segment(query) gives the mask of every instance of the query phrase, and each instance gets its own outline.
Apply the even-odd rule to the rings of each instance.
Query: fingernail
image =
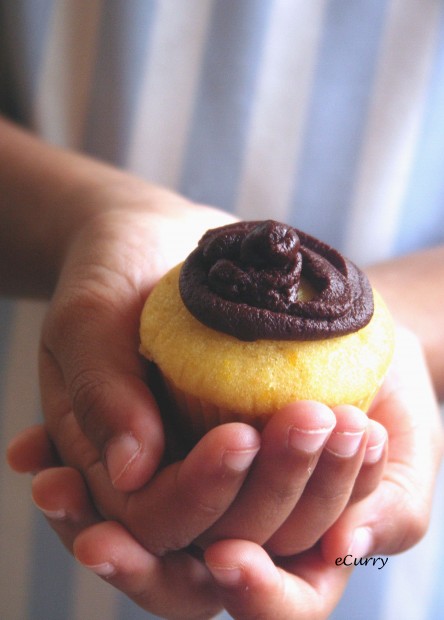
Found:
[[[314,429],[302,429],[295,427],[290,428],[288,439],[289,445],[295,449],[303,451],[308,453],[315,452],[324,445],[324,444],[334,427],[333,426],[328,428]]]
[[[217,583],[223,587],[231,587],[238,586],[242,579],[242,570],[238,567],[215,567],[207,565],[212,575]]]
[[[104,577],[108,577],[112,575],[116,572],[115,566],[108,562],[96,565],[89,565],[83,564],[84,567],[92,571],[99,576]]]
[[[33,501],[36,507],[41,511],[43,515],[49,519],[54,520],[62,520],[66,518],[67,517],[67,513],[65,509],[61,508],[62,509],[51,510],[45,509],[38,505],[34,498]]]
[[[357,453],[364,434],[364,430],[356,432],[333,432],[328,439],[325,448],[327,450],[334,455],[341,457],[350,457]]]
[[[49,510],[42,510],[41,508],[42,513],[48,518],[54,520],[62,520],[66,518],[67,517],[67,513],[64,509],[54,510],[53,511]]]
[[[67,517],[67,513],[64,509],[54,510],[45,510],[41,508],[39,508],[42,513],[43,513],[46,518],[53,520],[62,520],[66,518]]]
[[[371,552],[373,544],[373,537],[370,528],[366,527],[360,527],[355,530],[353,536],[352,541],[350,545],[349,552],[352,556],[361,558],[367,556]]]
[[[258,448],[251,450],[246,450],[226,451],[223,455],[223,461],[226,466],[231,469],[235,471],[241,472],[246,470],[250,466],[259,450]]]
[[[383,442],[375,446],[368,446],[365,452],[363,462],[366,464],[373,464],[379,461],[382,455],[385,444],[385,440]]]
[[[369,431],[369,435],[363,461],[366,464],[373,464],[379,461],[383,453],[387,440],[387,431],[382,425],[374,421],[372,421]]]
[[[141,444],[132,434],[126,434],[111,442],[107,448],[105,454],[105,459],[108,472],[113,484],[126,472],[138,455],[141,449]]]

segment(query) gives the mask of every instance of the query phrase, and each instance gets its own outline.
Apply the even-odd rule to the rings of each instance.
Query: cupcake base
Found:
[[[259,431],[263,429],[273,414],[253,415],[219,407],[202,399],[186,393],[164,377],[163,383],[172,411],[175,420],[180,427],[182,437],[188,446],[193,445],[211,429],[219,425],[232,422],[240,422],[248,424],[254,427]],[[357,407],[365,412],[367,412],[377,392],[375,389],[371,394],[353,403],[346,403]]]

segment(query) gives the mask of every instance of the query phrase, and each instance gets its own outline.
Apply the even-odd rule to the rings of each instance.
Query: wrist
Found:
[[[136,202],[139,196],[149,193],[149,185],[114,167],[80,154],[46,144],[28,132],[0,118],[0,130],[2,134],[2,148],[0,154],[0,183],[2,190],[0,209],[3,225],[0,230],[0,293],[12,295],[47,296],[51,294],[67,251],[73,239],[86,222],[116,202],[116,196],[120,194],[122,204]]]
[[[0,125],[4,146],[0,153],[0,183],[2,190],[0,201],[0,213],[4,225],[0,232],[0,292],[5,294],[46,297],[52,294],[66,256],[74,240],[87,225],[109,211],[151,214],[155,220],[168,220],[180,228],[180,235],[194,240],[193,235],[232,219],[216,209],[204,208],[164,188],[150,184],[126,172],[87,156],[47,144],[25,131],[0,119]]]

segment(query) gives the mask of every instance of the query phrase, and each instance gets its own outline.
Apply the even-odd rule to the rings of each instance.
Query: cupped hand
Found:
[[[109,479],[99,454],[82,432],[73,413],[66,418],[58,436],[59,460],[54,459],[54,451],[44,428],[38,427],[27,431],[10,446],[9,456],[12,466],[19,471],[36,471],[60,464],[71,465],[81,472],[90,492],[93,504],[102,518],[121,521],[146,549],[159,555],[194,544],[204,548],[213,542],[225,538],[241,537],[266,546],[273,554],[290,555],[312,546],[336,520],[354,494],[363,492],[361,478],[365,480],[365,492],[369,493],[377,485],[382,473],[385,450],[380,450],[381,458],[366,464],[367,455],[372,453],[375,443],[385,448],[386,431],[377,423],[368,423],[367,417],[356,408],[348,406],[337,407],[334,412],[320,403],[301,401],[285,408],[274,416],[261,435],[249,425],[234,423],[222,425],[208,432],[184,459],[159,468],[148,483],[136,491],[126,492],[115,489]],[[44,496],[50,498],[50,490],[46,488]],[[63,502],[58,509],[64,511]]]
[[[168,618],[208,618],[224,604],[238,618],[254,617],[258,609],[273,609],[277,603],[283,606],[272,613],[275,618],[294,617],[292,609],[296,599],[305,601],[300,617],[325,618],[339,597],[351,571],[336,571],[319,556],[319,550],[277,569],[265,551],[250,539],[266,539],[294,510],[294,503],[300,499],[310,536],[319,537],[349,497],[361,463],[371,444],[371,438],[366,442],[366,416],[354,408],[342,407],[333,412],[319,403],[300,402],[279,412],[262,437],[264,456],[258,456],[245,481],[248,469],[259,448],[259,434],[250,427],[240,424],[223,425],[209,432],[184,460],[162,468],[143,489],[129,493],[118,491],[111,485],[96,450],[83,435],[72,414],[65,428],[64,458],[79,468],[60,467],[45,430],[41,425],[28,430],[11,446],[9,456],[16,469],[31,471],[43,470],[33,481],[34,500],[66,546],[81,563],[119,589],[144,608]],[[221,551],[224,562],[241,563],[242,583],[216,587],[215,580]],[[184,548],[200,534],[200,544],[208,547],[209,571],[194,555],[197,549]],[[220,539],[235,531],[236,518],[248,541],[228,541],[227,549]],[[321,520],[314,510],[324,492],[330,494],[332,502],[326,497]],[[323,474],[329,466],[337,475],[332,484],[322,485]],[[314,502],[310,499],[304,504],[304,489],[309,483],[315,485]],[[267,483],[272,485],[260,506],[263,518],[254,503],[261,491],[267,493]],[[272,466],[267,473],[267,455]],[[252,595],[245,598],[246,587]],[[254,527],[254,515],[259,523]]]
[[[121,524],[115,521],[103,521],[93,507],[83,479],[74,468],[49,468],[34,479],[34,499],[45,507],[45,514],[60,538],[83,565],[128,596],[141,607],[166,618],[185,620],[210,618],[223,607],[240,620],[258,617],[299,620],[319,620],[327,618],[337,603],[351,574],[351,568],[339,567],[325,560],[318,545],[307,552],[274,562],[263,548],[251,541],[237,540],[221,540],[209,546],[202,561],[189,553],[178,551],[159,557],[151,553],[135,540]]]

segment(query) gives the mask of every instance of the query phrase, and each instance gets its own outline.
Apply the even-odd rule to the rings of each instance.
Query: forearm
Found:
[[[82,155],[48,145],[26,132],[0,118],[0,294],[46,296],[53,290],[68,242],[86,220],[104,207],[103,202],[91,200],[94,190],[109,184],[127,186],[137,183],[136,179],[112,167]]]
[[[372,266],[367,272],[373,284],[382,294],[398,322],[408,327],[417,334],[424,348],[427,360],[438,397],[444,401],[444,320],[443,316],[444,302],[444,246],[429,249]]]

